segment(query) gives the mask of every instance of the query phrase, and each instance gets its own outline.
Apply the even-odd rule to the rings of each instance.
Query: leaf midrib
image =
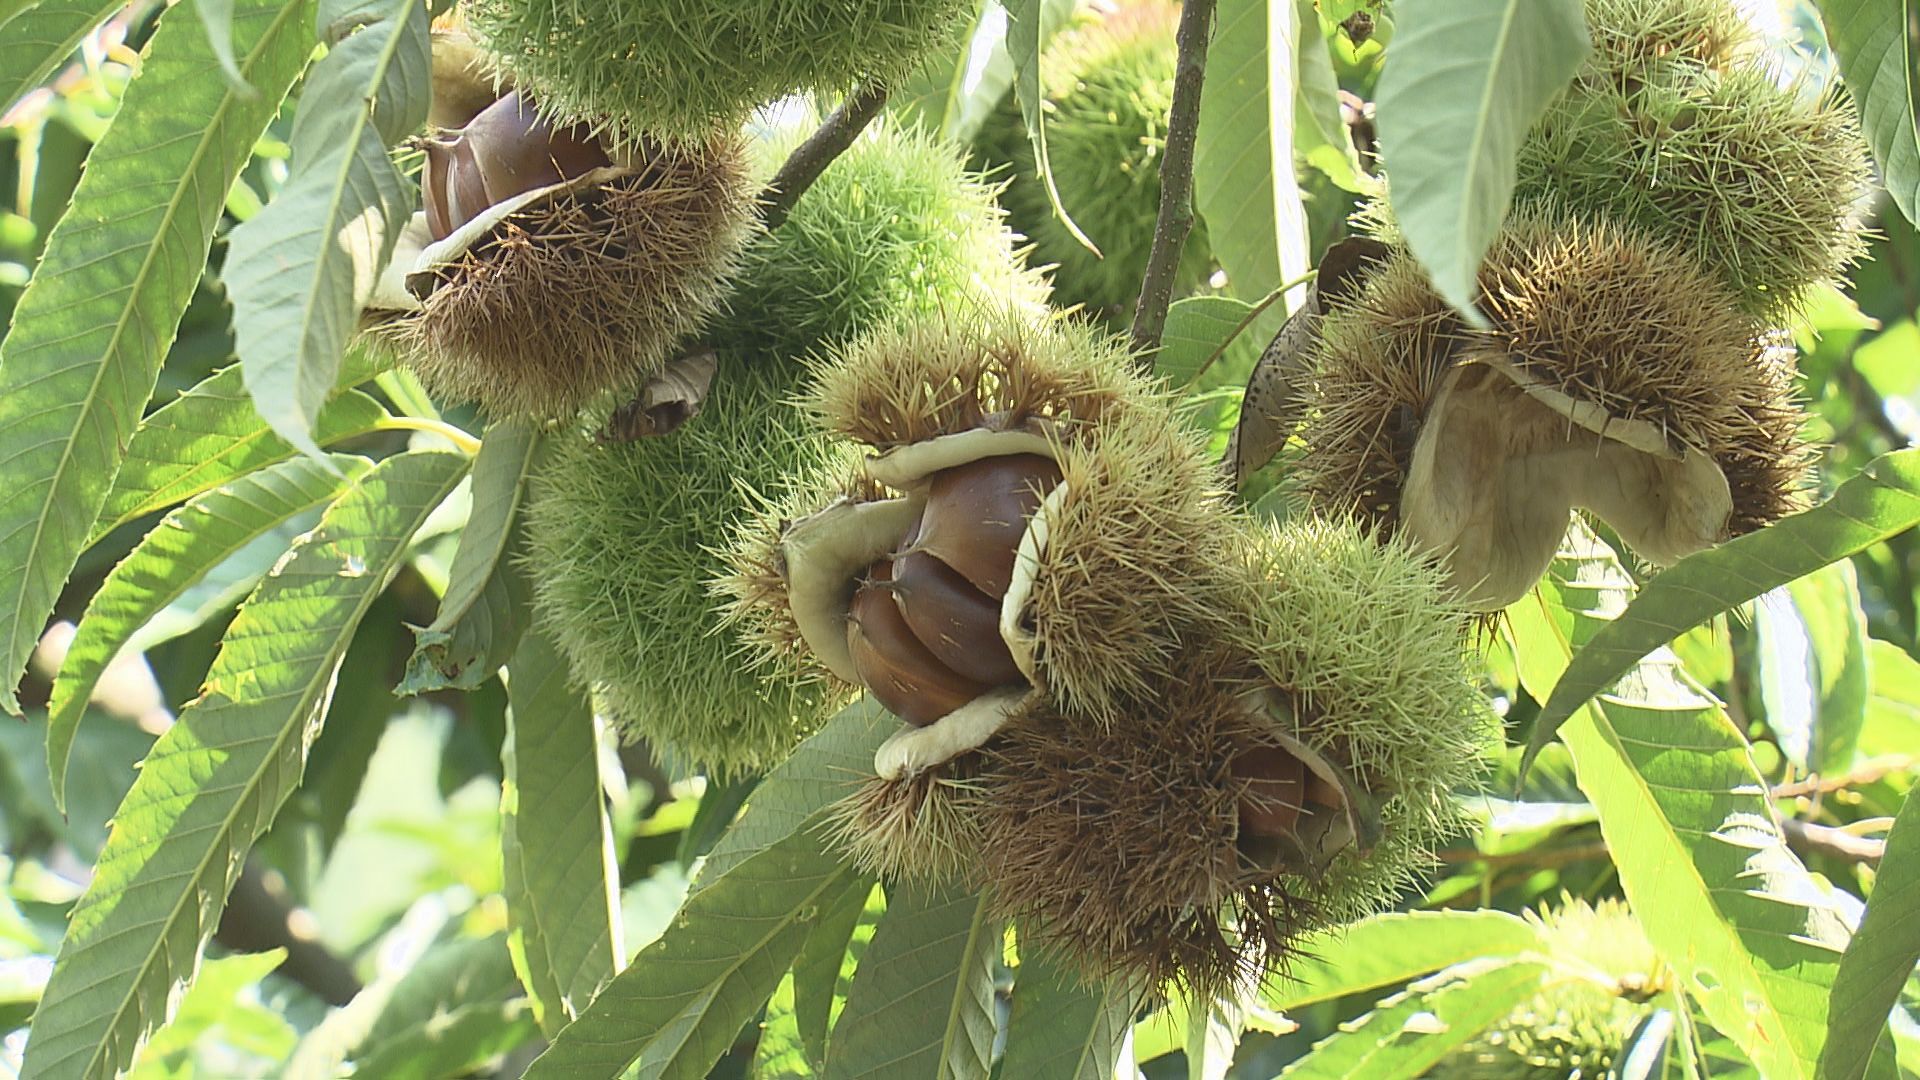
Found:
[[[1550,2],[1552,0],[1507,0],[1498,31],[1494,37],[1493,64],[1489,65],[1477,109],[1473,136],[1470,141],[1467,162],[1466,182],[1462,189],[1468,195],[1477,190],[1485,152],[1486,135],[1494,94],[1520,4]],[[1462,265],[1473,263],[1473,243],[1464,230],[1456,230],[1461,245]]]
[[[330,224],[338,220],[343,191],[347,189],[360,155],[360,141],[373,122],[376,97],[385,81],[401,41],[407,37],[412,0],[401,0],[388,6],[387,16],[380,25],[391,28],[378,55],[373,85],[364,87],[357,95],[361,104],[349,126],[353,137],[348,140],[330,191],[325,222]],[[304,301],[300,311],[303,345],[307,330],[315,324],[315,314],[325,290],[310,285],[302,290]],[[323,238],[319,258],[313,260],[306,281],[317,282],[327,276],[327,268],[333,266],[339,246]],[[372,26],[363,26],[351,36],[375,32]],[[330,230],[325,235],[331,238],[338,230]]]
[[[952,1050],[956,1043],[956,1032],[963,1030],[964,1024],[961,1015],[970,996],[974,951],[981,932],[989,920],[986,916],[986,900],[984,894],[974,897],[974,911],[969,924],[969,930],[960,958],[959,976],[955,984],[955,991],[950,1001],[947,1023],[942,1037],[938,1076],[939,1080],[947,1080],[955,1075],[952,1068]]]
[[[225,122],[235,103],[247,101],[229,84],[205,128],[167,205],[138,271],[127,285],[128,300],[122,307],[82,405],[83,413],[66,438],[41,515],[37,518],[22,568],[30,574],[36,564],[53,502],[59,497],[80,429],[95,412],[101,384],[110,366],[110,358],[118,353],[120,341],[143,292],[156,256],[172,233],[172,226],[189,189],[195,189],[199,166],[216,140],[216,132],[224,132]],[[262,55],[276,45],[285,20],[307,7],[304,0],[287,0],[249,52],[241,69],[243,76],[250,75]],[[16,649],[26,611],[25,603],[15,603],[6,640],[9,653]],[[24,592],[31,584],[23,580],[19,590]],[[117,471],[118,462],[113,462],[110,471]],[[217,73],[217,62],[209,67]]]
[[[280,437],[269,427],[263,424],[241,435],[232,438],[218,451],[186,466],[162,484],[150,488],[145,496],[129,510],[110,522],[96,522],[88,544],[94,543],[116,528],[138,518],[205,493],[214,485],[205,485],[184,495],[177,494],[180,490],[200,485],[199,476],[269,439]],[[378,430],[374,427],[355,427],[335,433],[320,443],[323,447]],[[288,451],[274,459],[258,463],[250,472],[254,472],[290,458],[298,452],[289,447]],[[357,392],[350,388],[342,388],[328,402],[329,406]],[[216,432],[193,431],[190,436],[224,437]],[[160,462],[156,459],[145,459],[160,464],[178,465],[178,462]]]
[[[1101,1032],[1110,1028],[1113,1022],[1110,1014],[1118,980],[1112,978],[1103,984],[1101,993],[1097,999],[1095,1018],[1086,1038],[1082,1042],[1072,1075],[1076,1079],[1090,1075],[1098,1079],[1111,1071],[1111,1063],[1106,1063],[1089,1074],[1088,1067],[1094,1060],[1093,1050],[1096,1042],[1101,1041]]]
[[[519,765],[515,765],[513,781],[519,803],[513,815],[502,820],[503,842],[519,849],[521,899],[529,916],[523,929],[527,948],[536,949],[545,962],[544,973],[553,981],[554,1005],[568,1022],[576,1018],[588,1002],[572,1000],[583,968],[596,962],[593,955],[603,941],[608,943],[608,971],[598,982],[617,974],[624,957],[612,946],[610,925],[596,934],[592,948],[574,964],[574,970],[562,974],[557,943],[561,935],[548,926],[555,916],[542,913],[545,904],[532,887],[528,868],[530,844],[522,836],[525,786]],[[592,857],[600,866],[597,875],[603,888],[607,883],[603,838],[606,826],[603,809],[595,822],[596,837]],[[525,701],[541,700],[560,674],[560,669],[549,669],[539,683],[531,688]],[[525,728],[509,709],[509,754],[516,763],[521,757],[520,748],[511,745]],[[611,920],[611,910],[599,912],[605,922]],[[544,752],[549,744],[544,741],[532,748]],[[530,976],[538,980],[541,973],[533,971],[529,961]],[[587,781],[597,785],[597,776],[588,776]],[[570,767],[569,776],[578,770]]]
[[[57,804],[64,808],[65,772],[71,745],[87,701],[113,657],[109,655],[103,659],[89,662],[91,670],[83,672],[64,661],[55,677],[47,721],[50,777]],[[183,577],[176,576],[163,581],[161,587],[153,590],[159,601],[144,601],[146,606],[155,610],[173,602],[206,576],[211,568],[275,527],[272,521],[255,531],[224,516],[220,522],[227,527],[207,547],[212,551],[199,572]],[[127,559],[111,571],[80,620],[80,628],[68,651],[69,659],[83,654],[81,645],[93,645],[87,626],[99,596],[114,584]],[[304,493],[275,492],[273,497],[293,504],[288,513],[275,519],[280,523],[339,496],[341,488],[337,486],[319,498],[294,497]],[[205,498],[214,492],[202,491],[169,516],[157,528],[164,528],[188,507],[205,506]],[[64,747],[56,757],[50,744],[56,734],[64,735]],[[236,478],[236,483],[260,478],[267,470],[261,469]],[[238,523],[244,534],[234,538],[229,530]],[[343,460],[335,462],[343,469],[360,467]],[[145,540],[127,556],[128,561],[143,548]],[[201,533],[198,538],[205,541],[207,534]],[[127,635],[121,635],[123,645]]]
[[[1461,981],[1427,991],[1416,991],[1417,999],[1404,995],[1397,995],[1393,1007],[1398,1007],[1413,999],[1422,1005],[1476,988],[1480,979],[1491,980],[1497,976],[1516,977],[1516,970],[1531,967],[1541,968],[1541,976],[1546,973],[1546,967],[1537,960],[1515,955],[1482,968]],[[1396,1047],[1388,1045],[1401,1033],[1397,1032],[1382,1032],[1372,1043],[1360,1052],[1355,1066],[1370,1065],[1381,1055]],[[1544,980],[1539,992],[1544,993],[1555,984]],[[1438,1062],[1427,1062],[1421,1073],[1430,1068]]]
[[[1902,73],[1906,94],[1897,113],[1908,151],[1914,156],[1916,169],[1920,169],[1920,130],[1916,130],[1917,119],[1914,112],[1916,79],[1920,77],[1920,72],[1915,72],[1914,39],[1906,30],[1911,25],[1915,0],[1903,0],[1898,13],[1899,17],[1895,27],[1895,36],[1900,44],[1902,59]],[[1912,212],[1920,212],[1920,206],[1915,206]],[[1920,177],[1915,177],[1915,182],[1920,185]]]
[[[341,633],[321,655],[325,658],[319,670],[327,676],[309,679],[289,717],[309,717],[323,686],[329,685],[351,642],[351,634]],[[136,1003],[139,988],[153,969],[154,959],[165,953],[167,942],[163,933],[158,946],[148,952],[135,967],[136,977],[127,982],[130,988],[111,1012],[107,1030],[109,1035],[122,1024],[129,1006]],[[195,887],[183,891],[159,924],[169,929],[177,923],[190,901],[198,903],[196,893],[215,857],[218,845],[209,843],[191,873]],[[219,824],[218,837],[232,837],[240,808],[257,790],[264,767],[234,788],[242,793],[231,800],[228,811]],[[269,765],[283,752],[289,737],[306,729],[304,723],[283,723],[279,732],[268,739],[272,744],[263,761]],[[413,527],[418,525],[458,483],[466,470],[454,470],[441,486],[438,497],[424,502]],[[383,591],[383,587],[363,590],[344,626],[356,625]],[[100,1075],[95,1071],[109,1053],[110,1038],[97,1043],[82,1076]],[[402,538],[383,563],[379,579],[383,584],[394,563],[405,556],[408,547]],[[315,540],[324,538],[318,529],[293,546],[295,553],[311,549]],[[225,709],[243,705],[241,700],[228,697]],[[261,590],[280,575],[269,575],[260,586]],[[299,0],[294,0],[293,7],[306,6]]]
[[[835,884],[845,881],[846,875],[842,867],[822,877],[818,885],[796,904],[788,913],[773,921],[772,927],[750,948],[738,951],[717,977],[707,982],[694,996],[694,1000],[712,997],[745,966],[749,960],[763,953],[775,938],[797,923],[797,914]],[[700,1029],[705,1018],[703,1006],[694,1017],[684,1036],[670,1047],[671,1052],[661,1063],[663,1067],[679,1060],[679,1054]],[[655,1030],[663,1030],[675,1021],[687,1016],[693,1001],[677,1009],[666,1022],[659,1025]],[[627,1062],[628,1067],[645,1056],[653,1041],[645,1041]]]

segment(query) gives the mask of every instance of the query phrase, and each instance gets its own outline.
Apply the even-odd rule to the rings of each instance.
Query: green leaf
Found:
[[[0,35],[0,116],[4,116],[18,100],[41,83],[76,50],[97,25],[124,6],[123,0],[38,0],[0,20],[6,33]]]
[[[236,1000],[244,990],[257,984],[286,960],[286,949],[275,949],[260,953],[229,956],[205,962],[181,1002],[174,1018],[155,1033],[152,1039],[143,1046],[126,1080],[161,1080],[177,1074],[169,1066],[169,1059],[190,1059],[197,1043],[218,1037],[220,1025],[245,1009]],[[290,1051],[295,1040],[292,1027],[281,1021],[285,1049]]]
[[[528,480],[544,443],[533,426],[520,421],[490,425],[475,461],[471,512],[451,565],[449,584],[432,625],[415,629],[416,645],[399,691],[403,696],[446,689],[472,690],[494,675],[513,653],[529,620],[531,587],[515,562],[522,544],[521,508]]]
[[[150,415],[136,428],[89,543],[95,542],[115,527],[214,488],[246,473],[295,456],[295,448],[274,434],[261,419],[246,391],[241,369],[235,365],[213,375]],[[316,441],[329,443],[379,430],[389,417],[385,409],[365,394],[347,390],[335,397],[322,411],[315,428]]]
[[[392,1080],[431,1080],[467,1074],[489,1059],[532,1040],[539,1033],[526,1000],[520,997],[504,934],[483,938],[459,939],[438,943],[391,984],[371,986],[362,996],[377,995],[379,1000],[349,1003],[349,1010],[365,1005],[379,1006],[359,1043],[351,1052],[355,1075]]]
[[[161,363],[204,265],[226,194],[311,48],[304,0],[245,0],[234,18],[245,71],[261,92],[242,99],[219,77],[202,29],[186,14],[161,20],[140,75],[130,83],[117,116],[89,155],[70,208],[53,230],[38,270],[19,299],[11,331],[0,342],[0,456],[8,482],[0,488],[0,708],[18,713],[14,685],[110,488],[124,447],[155,385]],[[34,20],[65,8],[55,0],[26,14]]]
[[[600,985],[616,973],[627,956],[621,924],[618,863],[600,778],[597,722],[586,694],[570,684],[565,661],[544,633],[525,635],[509,669],[510,714],[502,755],[505,778],[501,828],[505,863],[505,885],[515,957],[544,1029],[550,1036],[584,1009]]]
[[[696,1080],[705,1076],[746,1023],[758,1013],[798,953],[813,918],[850,888],[865,888],[865,883],[824,849],[814,828],[826,818],[812,817],[809,828],[755,852],[695,888],[671,927],[600,991],[586,1010],[560,1033],[524,1075],[526,1080],[576,1080],[581,1077],[614,1077],[638,1063],[631,1075],[648,1080]]]
[[[993,963],[1002,949],[1002,921],[989,917],[986,895],[958,888],[905,883],[890,889],[887,910],[862,961],[828,1049],[827,1076],[834,1080],[986,1080],[995,1033]]]
[[[1007,48],[1014,66],[1014,89],[1034,152],[1036,169],[1045,189],[1053,212],[1074,238],[1088,250],[1098,255],[1100,250],[1083,232],[1062,204],[1052,172],[1045,130],[1045,106],[1041,66],[1044,46],[1071,13],[1072,4],[1043,0],[1006,0],[1007,18]]]
[[[1580,0],[1402,0],[1394,6],[1395,38],[1378,86],[1377,107],[1381,155],[1391,168],[1390,198],[1398,226],[1439,292],[1476,322],[1484,321],[1475,308],[1477,274],[1485,252],[1504,221],[1516,178],[1515,158],[1522,139],[1592,50]]]
[[[852,874],[821,849],[818,831],[831,805],[850,791],[850,782],[870,772],[874,749],[900,722],[865,701],[843,710],[757,786],[740,818],[709,854],[681,919],[605,989],[579,1021],[556,1039],[551,1077],[572,1077],[568,1070],[582,1061],[605,1062],[626,1053],[620,1068],[644,1052],[648,1076],[699,1076],[765,999],[809,936],[802,917],[833,910],[848,890],[866,897],[872,879]],[[622,1011],[662,976],[671,980],[667,991],[628,1026]],[[740,920],[738,939],[709,932],[705,918]],[[593,1039],[619,1040],[617,1046],[592,1046]],[[781,897],[802,886],[808,891],[784,901]]]
[[[1920,745],[1920,663],[1898,646],[1879,640],[1870,640],[1868,654],[1871,691],[1858,749],[1868,757],[1892,754],[1910,754],[1913,748]]]
[[[760,1027],[752,1065],[748,1075],[755,1080],[811,1080],[819,1075],[817,1066],[809,1060],[799,1035],[795,1008],[793,975],[789,974],[783,978],[766,1007]]]
[[[1374,1080],[1410,1080],[1423,1074],[1456,1047],[1464,1045],[1542,989],[1549,969],[1537,962],[1491,958],[1458,965],[1412,984],[1407,991],[1391,996],[1359,1020],[1346,1024],[1280,1073],[1286,1080],[1345,1080],[1356,1076]]]
[[[333,1009],[307,1032],[284,1065],[285,1080],[316,1080],[344,1075],[351,1060],[353,1076],[414,1076],[426,1080],[465,1075],[489,1057],[539,1037],[514,972],[504,933],[481,938],[441,936],[450,925],[445,903],[429,896],[407,910],[382,949],[377,976],[342,1007]],[[481,1031],[478,1017],[492,1019],[492,1031]]]
[[[1920,800],[1910,790],[1891,830],[1865,912],[1833,979],[1826,1040],[1819,1054],[1819,1080],[1857,1080],[1865,1075],[1877,1048],[1884,1055],[1889,1049],[1881,1036],[1902,989],[1920,962]]]
[[[347,481],[360,478],[372,465],[365,458],[334,454],[330,469],[309,460],[288,461],[236,478],[228,484],[197,496],[165,517],[108,575],[89,603],[52,689],[47,735],[50,778],[56,803],[64,812],[68,757],[90,695],[105,669],[138,630],[209,571],[256,538],[295,515],[333,500]]]
[[[531,587],[522,568],[515,560],[502,562],[485,580],[480,592],[463,616],[444,631],[436,627],[410,627],[414,634],[414,651],[395,693],[403,697],[441,690],[475,691],[507,663],[531,621]]]
[[[792,973],[796,1030],[809,1062],[817,1069],[824,1065],[837,996],[844,1000],[845,990],[849,988],[852,972],[848,966],[857,929],[872,902],[881,903],[870,881],[866,888],[852,887],[816,921],[795,961]]]
[[[284,188],[263,211],[233,230],[223,276],[233,301],[235,339],[247,386],[262,416],[282,438],[308,454],[317,453],[312,427],[333,386],[357,318],[414,207],[414,194],[386,150],[424,124],[430,97],[428,8],[416,0],[323,0],[318,19],[322,37],[332,48],[305,83],[291,136],[291,174]]]
[[[1304,939],[1284,974],[1271,975],[1263,986],[1261,1000],[1269,1008],[1284,1011],[1403,983],[1458,963],[1486,957],[1513,957],[1542,947],[1535,926],[1513,915],[1498,911],[1445,910],[1382,914]]]
[[[1916,137],[1916,117],[1920,112],[1920,77],[1909,27],[1916,14],[1913,0],[1816,0],[1829,40],[1849,90],[1860,110],[1863,128],[1882,172],[1883,184],[1909,222],[1920,221],[1920,144]]]
[[[1689,682],[1676,658],[1664,648],[1640,664],[1618,688],[1594,701],[1563,732],[1584,790],[1595,807],[1627,899],[1650,939],[1718,1030],[1733,1040],[1771,1080],[1810,1078],[1827,1021],[1827,994],[1848,936],[1845,912],[1828,888],[1814,879],[1788,849],[1747,743],[1719,706]],[[1535,593],[1507,609],[1515,640],[1530,644],[1520,655],[1521,682],[1536,696],[1560,674],[1568,657],[1629,605],[1632,579],[1599,540],[1576,531]]]
[[[1546,700],[1531,737],[1526,761],[1530,761],[1578,707],[1618,679],[1652,650],[1711,617],[1920,524],[1920,449],[1885,454],[1838,488],[1827,502],[1770,526],[1682,560],[1650,581],[1628,608],[1583,646]]]
[[[139,764],[154,743],[154,737],[123,721],[90,724],[75,744],[66,818],[54,807],[45,759],[45,741],[36,725],[37,713],[29,711],[27,724],[0,722],[0,818],[13,845],[44,829],[47,835],[66,845],[84,863],[93,862],[106,842],[113,814],[134,782]],[[57,943],[59,926],[55,926],[52,940]]]
[[[692,866],[696,860],[709,853],[735,821],[746,802],[761,780],[761,775],[749,773],[722,779],[709,776],[691,820],[682,832],[673,857],[684,866]]]
[[[221,66],[222,72],[237,89],[251,91],[240,71],[233,55],[232,28],[233,0],[193,0],[194,6],[207,34],[210,47]]]
[[[468,462],[455,454],[412,453],[381,461],[330,508],[319,525],[259,587],[228,630],[201,694],[153,748],[118,813],[92,882],[73,912],[52,979],[29,1036],[25,1076],[47,1079],[109,1077],[128,1063],[139,1040],[164,1019],[172,989],[190,976],[246,852],[299,781],[305,756],[326,706],[339,665],[357,623],[404,560],[410,536],[465,475]]]
[[[1364,194],[1363,173],[1340,107],[1338,78],[1334,70],[1328,44],[1314,0],[1294,0],[1299,29],[1297,46],[1294,136],[1294,149],[1341,189]]]
[[[1292,95],[1296,78],[1297,11],[1293,5],[1265,0],[1220,0],[1208,57],[1195,150],[1195,209],[1207,221],[1209,244],[1227,275],[1230,294],[1254,302],[1283,283],[1303,278],[1309,266],[1305,217],[1293,169]],[[1277,303],[1248,331],[1261,346],[1272,337],[1287,313]]]
[[[757,785],[739,819],[714,847],[695,882],[696,889],[724,874],[749,857],[807,828],[832,804],[853,792],[856,783],[873,772],[873,755],[882,741],[900,728],[900,722],[866,698],[845,708]]]
[[[1186,1027],[1183,1044],[1188,1080],[1226,1080],[1241,1039],[1246,1030],[1247,1011],[1241,1001],[1222,998],[1207,1002],[1204,1009],[1191,999],[1186,1002]]]
[[[1134,996],[1120,979],[1099,986],[1087,987],[1077,976],[1057,966],[1044,950],[1024,950],[1013,994],[1001,1075],[1008,1077],[1044,1077],[1062,1080],[1110,1080],[1133,1014]]]
[[[1225,296],[1198,296],[1176,300],[1169,309],[1161,350],[1154,357],[1154,371],[1171,387],[1192,390],[1213,386],[1225,380],[1210,377],[1226,372],[1250,372],[1264,345],[1250,329],[1256,317],[1254,305]]]
[[[537,462],[542,443],[539,432],[530,424],[516,421],[489,425],[473,470],[473,508],[451,566],[450,581],[434,626],[443,630],[466,614],[479,599],[486,580],[509,554],[514,525],[525,497],[527,481]]]
[[[36,6],[39,0],[0,0],[0,27],[4,27],[6,23],[26,11]],[[4,104],[0,102],[0,109],[4,109]]]
[[[1007,44],[1007,11],[995,0],[982,0],[974,28],[962,47],[949,56],[932,58],[889,97],[890,111],[908,123],[917,124],[954,145],[968,146],[1014,85],[1014,68]],[[1057,26],[1071,10],[1073,0],[1040,0],[1054,10],[1047,12],[1048,25]]]
[[[1784,597],[1777,592],[1761,598],[1754,622],[1762,648],[1761,687],[1767,718],[1788,758],[1800,768],[1831,776],[1851,767],[1864,718],[1868,691],[1865,618],[1853,565],[1843,560],[1787,584]]]
[[[355,1075],[392,1080],[439,1080],[446,1077],[485,1075],[484,1066],[494,1059],[531,1041],[540,1032],[526,999],[501,1002],[486,1002],[452,1007],[434,1016],[430,1023],[419,1025],[401,1036],[384,1043],[356,1061]]]

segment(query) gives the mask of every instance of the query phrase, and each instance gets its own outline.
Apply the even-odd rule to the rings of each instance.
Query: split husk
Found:
[[[848,687],[829,672],[782,662],[790,677],[765,683],[747,657],[795,659],[798,629],[779,619],[757,624],[762,646],[744,652],[708,586],[726,567],[716,548],[759,513],[794,518],[818,507],[794,505],[796,487],[809,498],[820,489],[876,494],[853,478],[851,450],[828,445],[793,401],[807,375],[800,358],[862,330],[869,322],[934,310],[992,282],[1037,308],[1039,285],[1017,268],[1012,242],[984,184],[963,170],[954,154],[882,125],[835,161],[799,201],[782,229],[755,237],[730,283],[732,311],[703,334],[717,352],[719,369],[703,411],[667,436],[603,446],[570,432],[556,466],[537,479],[531,517],[537,614],[555,633],[576,675],[596,687],[603,707],[629,733],[646,737],[695,763],[730,772],[764,768],[776,762],[848,696]],[[731,579],[750,598],[784,587],[771,550],[737,551]],[[780,610],[755,602],[735,602],[742,614]],[[778,141],[764,156],[782,157]]]
[[[1360,515],[1385,533],[1401,532],[1451,561],[1455,590],[1479,610],[1496,610],[1525,592],[1545,569],[1574,508],[1594,511],[1643,557],[1663,563],[1770,522],[1799,507],[1808,456],[1798,439],[1803,417],[1793,395],[1791,358],[1741,313],[1728,292],[1680,251],[1639,232],[1543,209],[1522,211],[1495,242],[1480,273],[1481,305],[1493,328],[1470,330],[1431,289],[1412,257],[1401,251],[1376,270],[1340,317],[1324,321],[1314,351],[1297,483],[1316,507]]]
[[[449,402],[475,401],[490,417],[565,420],[605,398],[628,399],[673,359],[675,346],[720,307],[724,286],[752,229],[752,197],[743,144],[727,137],[696,148],[647,147],[604,167],[509,197],[456,226],[450,236],[432,242],[426,213],[417,216],[362,321],[372,338],[396,351],[436,396]]]

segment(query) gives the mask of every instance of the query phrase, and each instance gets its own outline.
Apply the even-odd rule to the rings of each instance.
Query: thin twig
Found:
[[[1815,776],[1774,787],[1771,792],[1772,799],[1780,800],[1809,796],[1827,795],[1854,787],[1873,783],[1891,774],[1908,771],[1920,764],[1920,759],[1911,756],[1894,754],[1876,757],[1863,762],[1846,772],[1828,777]]]
[[[834,160],[851,146],[860,134],[883,109],[888,97],[886,86],[870,82],[858,90],[830,114],[818,129],[789,156],[769,183],[762,202],[762,221],[768,232],[776,229],[785,221],[800,198]]]
[[[1160,163],[1161,195],[1153,242],[1132,329],[1132,345],[1143,363],[1149,363],[1161,344],[1179,258],[1192,226],[1193,163],[1207,53],[1215,0],[1186,0],[1177,32],[1178,61],[1164,154]]]
[[[802,196],[840,155],[852,146],[864,129],[882,112],[889,94],[885,86],[876,82],[862,86],[827,117],[817,130],[790,154],[766,186],[760,198],[760,218],[766,233],[777,229],[786,221]],[[617,444],[666,435],[699,413],[704,401],[704,395],[675,414],[674,423],[665,426],[645,421],[651,408],[645,386],[633,399],[620,406],[595,438],[603,444]],[[674,364],[713,350],[711,345],[697,340],[683,351]]]
[[[1839,828],[1804,822],[1797,819],[1788,818],[1783,821],[1784,832],[1790,846],[1804,853],[1818,854],[1856,863],[1878,863],[1884,854],[1885,841],[1860,837]]]

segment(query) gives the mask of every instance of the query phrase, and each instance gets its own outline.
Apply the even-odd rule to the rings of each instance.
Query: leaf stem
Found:
[[[1192,227],[1193,164],[1207,52],[1216,0],[1186,0],[1177,31],[1178,60],[1165,151],[1160,167],[1161,195],[1153,242],[1132,329],[1132,345],[1141,362],[1148,363],[1161,346],[1179,256]]]
[[[441,436],[450,442],[460,451],[469,456],[477,455],[482,442],[469,433],[451,424],[442,421],[410,416],[391,415],[375,425],[375,430],[401,430],[425,432]]]
[[[1293,289],[1314,279],[1318,270],[1316,266],[1295,278],[1284,282],[1272,290],[1252,307],[1220,344],[1215,348],[1187,381],[1186,386],[1193,386],[1223,356],[1225,352],[1251,325],[1268,308],[1282,296]]]

